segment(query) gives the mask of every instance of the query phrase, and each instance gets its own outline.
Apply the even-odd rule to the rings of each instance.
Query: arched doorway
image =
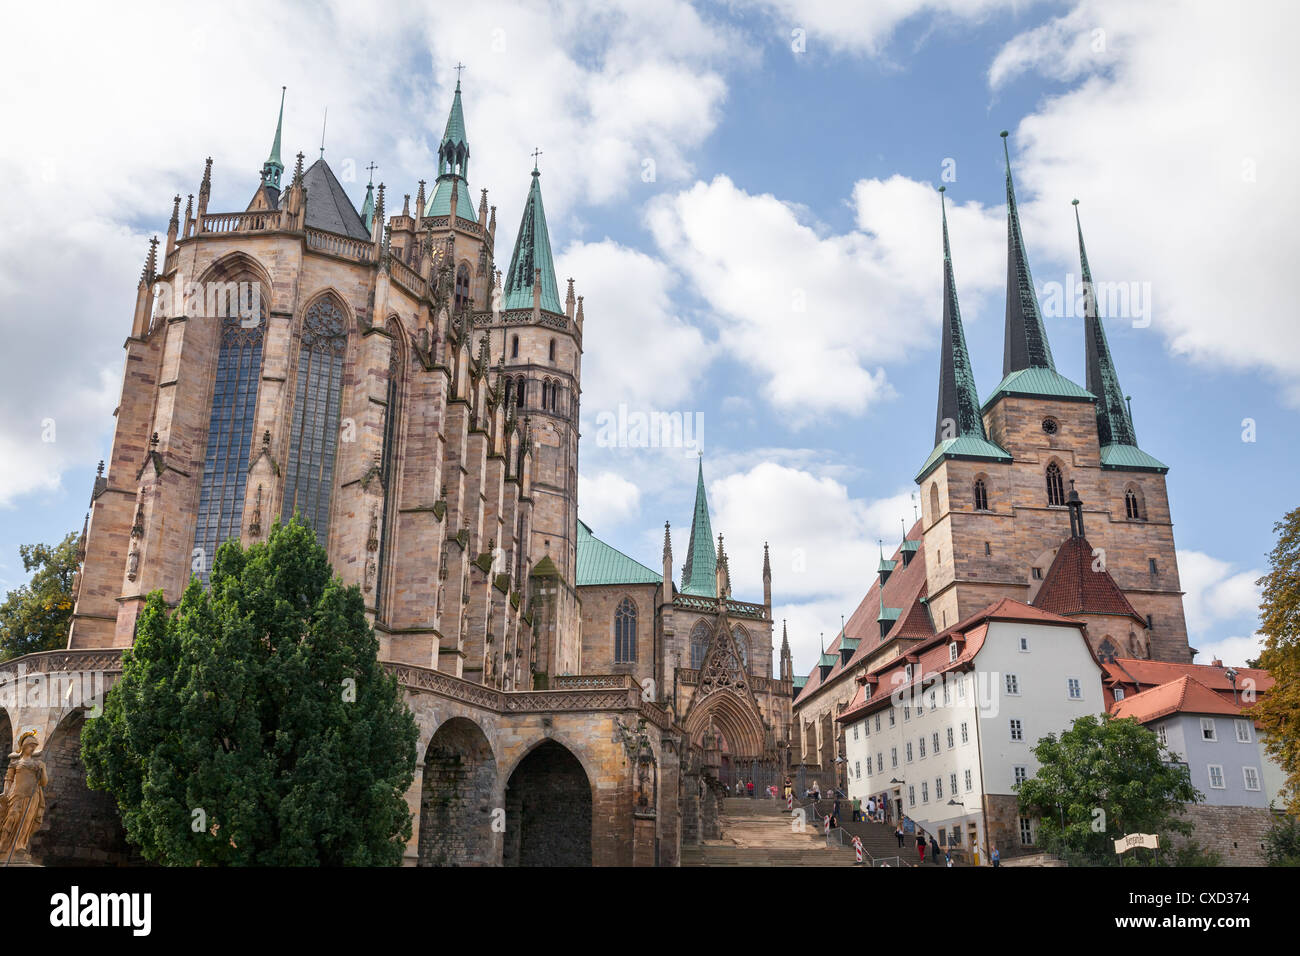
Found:
[[[590,866],[592,861],[592,795],[590,782],[580,762],[568,749],[552,740],[547,740],[528,753],[510,776],[506,789],[506,836],[502,862],[508,866]]]
[[[490,744],[482,730],[469,719],[457,717],[445,722],[433,736],[425,755],[422,785],[418,855],[419,866],[457,866],[492,865],[497,859],[496,840],[492,816],[497,780],[496,763]]]

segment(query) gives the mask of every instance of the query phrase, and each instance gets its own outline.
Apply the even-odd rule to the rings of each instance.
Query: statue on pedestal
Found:
[[[3,813],[3,824],[0,828],[0,855],[4,856],[6,866],[12,860],[23,862],[30,860],[29,845],[31,837],[39,828],[43,820],[45,809],[45,789],[48,779],[45,763],[36,754],[38,743],[36,730],[28,730],[19,736],[16,752],[10,754],[3,791],[0,795],[0,809]]]

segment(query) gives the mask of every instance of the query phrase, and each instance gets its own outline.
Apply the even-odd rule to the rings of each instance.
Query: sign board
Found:
[[[1122,854],[1128,850],[1139,847],[1151,849],[1158,849],[1158,836],[1154,834],[1128,834],[1115,841],[1115,850],[1116,854]]]
[[[903,830],[905,834],[915,834],[915,822],[908,817],[904,817],[903,822]]]

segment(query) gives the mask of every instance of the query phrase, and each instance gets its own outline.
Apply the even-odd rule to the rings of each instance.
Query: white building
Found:
[[[979,847],[982,861],[994,845],[1003,857],[1014,855],[1036,842],[1036,822],[1019,816],[1015,785],[1038,770],[1031,748],[1046,734],[1066,732],[1077,717],[1105,711],[1101,666],[1084,637],[1084,623],[1005,598],[973,616],[917,644],[876,671],[859,675],[856,698],[838,719],[845,726],[849,797],[886,796],[892,820],[911,820],[919,831],[937,836],[942,847],[952,846],[969,856],[973,844]]]

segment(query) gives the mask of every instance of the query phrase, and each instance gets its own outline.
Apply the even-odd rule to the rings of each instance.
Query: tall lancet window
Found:
[[[1054,462],[1048,466],[1046,473],[1047,495],[1049,505],[1065,505],[1065,496],[1062,475],[1059,466]]]
[[[736,650],[741,662],[743,669],[748,673],[749,663],[749,642],[748,635],[744,628],[738,625],[733,628],[733,638],[736,646]]]
[[[628,598],[624,598],[617,608],[615,618],[615,655],[614,659],[616,663],[631,663],[636,661],[637,619],[636,605]]]
[[[376,608],[382,605],[386,560],[390,553],[389,542],[396,523],[397,501],[396,481],[400,425],[403,358],[403,331],[395,318],[389,318],[385,329],[392,335],[388,376],[387,399],[380,476],[384,494],[384,511],[379,553],[375,599]]]
[[[265,317],[254,328],[244,328],[238,316],[225,319],[222,324],[205,457],[200,489],[194,548],[201,549],[200,578],[206,585],[217,547],[228,539],[240,537],[248,468],[261,370]]]
[[[983,479],[977,479],[974,484],[974,493],[975,509],[985,511],[989,510],[988,503],[987,488]]]
[[[698,621],[691,633],[690,640],[690,668],[697,669],[702,668],[710,637],[710,631],[708,625],[703,621]]]
[[[291,427],[290,446],[281,514],[286,522],[296,511],[315,532],[323,547],[328,541],[330,503],[340,424],[340,408],[347,338],[346,317],[341,305],[331,297],[325,297],[312,305],[304,318],[298,362]]]

